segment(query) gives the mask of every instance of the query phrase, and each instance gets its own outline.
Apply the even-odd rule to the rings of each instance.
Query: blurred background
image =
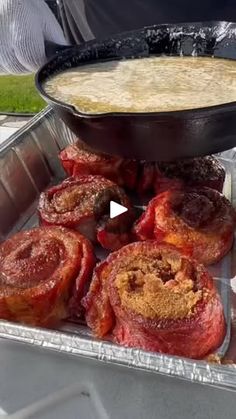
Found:
[[[34,74],[27,75],[0,75],[0,93],[1,91],[0,100],[0,145],[5,141],[13,134],[24,126],[31,118],[45,107],[45,103],[39,95],[35,87],[34,80]],[[44,0],[48,5],[60,23],[60,11],[62,6],[60,0]]]
[[[19,75],[15,76],[11,75],[0,75],[0,89],[1,93],[0,100],[0,114],[4,115],[9,113],[20,114],[33,114],[38,112],[45,107],[45,103],[38,94],[35,88],[34,83],[34,73],[29,75]],[[44,0],[48,5],[60,23],[59,7],[60,5],[60,0]]]

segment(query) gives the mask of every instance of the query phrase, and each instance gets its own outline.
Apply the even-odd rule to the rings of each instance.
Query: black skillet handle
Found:
[[[45,53],[48,60],[54,56],[54,55],[58,54],[71,46],[67,45],[60,45],[46,40],[45,43]]]

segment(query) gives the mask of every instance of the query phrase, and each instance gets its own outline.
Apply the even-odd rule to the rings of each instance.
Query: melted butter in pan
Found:
[[[120,112],[160,112],[202,108],[236,101],[236,61],[232,60],[203,57],[166,57],[155,57],[117,61],[111,61],[81,66],[61,73],[48,80],[45,85],[46,92],[55,98],[74,106],[80,111],[87,113]]]

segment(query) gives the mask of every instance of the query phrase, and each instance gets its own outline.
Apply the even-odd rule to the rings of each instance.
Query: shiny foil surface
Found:
[[[214,354],[226,360],[226,364],[219,365],[215,362],[198,361],[177,357],[147,352],[137,349],[131,349],[95,339],[87,327],[82,324],[64,323],[56,330],[31,327],[5,321],[0,321],[0,337],[61,352],[103,361],[128,367],[141,369],[225,388],[236,388],[236,244],[233,248],[221,262],[209,268],[215,280],[224,308],[225,317],[227,322],[227,333],[222,345]],[[58,158],[59,152],[66,146],[73,143],[76,139],[74,135],[54,113],[53,109],[47,108],[30,121],[27,125],[4,143],[0,148],[0,237],[1,241],[14,233],[37,225],[36,207],[40,192],[49,186],[57,183],[63,179],[65,175]],[[226,170],[226,178],[223,193],[236,206],[236,150],[231,150],[221,154],[220,158]],[[100,250],[100,257],[106,256]]]

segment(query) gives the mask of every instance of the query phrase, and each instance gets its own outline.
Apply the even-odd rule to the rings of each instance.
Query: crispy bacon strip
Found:
[[[111,181],[100,176],[94,176],[91,175],[74,178],[69,178],[58,185],[41,194],[38,209],[42,225],[59,225],[75,229],[93,241],[97,241],[105,248],[111,250],[115,250],[128,243],[132,240],[131,228],[134,220],[134,214],[129,200],[124,191]],[[113,200],[128,208],[128,212],[122,214],[112,220],[109,219],[109,208],[110,200]]]
[[[151,241],[133,243],[112,254],[103,262],[96,267],[88,294],[82,302],[86,310],[86,317],[87,323],[97,337],[103,338],[110,334],[113,340],[125,346],[135,347],[150,351],[155,351],[198,359],[202,358],[220,346],[224,338],[226,330],[223,308],[218,294],[214,286],[212,278],[202,265],[182,255],[177,249],[172,246]]]
[[[195,258],[200,262],[206,265],[215,263],[221,259],[230,249],[233,242],[235,223],[235,212],[230,203],[224,196],[217,191],[209,188],[188,188],[186,189],[169,190],[164,192],[151,200],[146,210],[134,227],[136,237],[140,240],[154,239],[159,242],[166,242],[181,248],[184,253]]]
[[[76,316],[80,314],[81,308],[81,299],[88,288],[95,262],[92,247],[88,241],[78,233],[59,227],[51,227],[47,228],[38,228],[18,233],[0,245],[0,318],[32,325],[47,326],[52,325],[58,321],[65,318],[69,315]]]
[[[153,193],[155,186],[157,177],[159,174],[158,163],[156,163],[141,161],[143,162],[139,162],[139,169],[138,173],[136,189],[139,195],[143,196],[142,195],[149,192]]]
[[[138,163],[133,160],[128,160],[115,156],[110,156],[106,154],[96,152],[80,141],[67,147],[60,153],[60,160],[66,172],[69,176],[94,175],[100,175],[111,180],[121,187],[126,187],[130,189],[133,189],[136,183]]]

